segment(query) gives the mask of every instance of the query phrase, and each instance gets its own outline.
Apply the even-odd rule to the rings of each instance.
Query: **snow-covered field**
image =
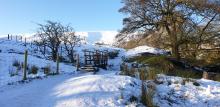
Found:
[[[9,71],[17,71],[11,64],[16,60],[23,63],[24,57],[24,50],[29,50],[28,62],[29,66],[34,65],[40,68],[50,65],[53,71],[55,71],[56,64],[52,61],[48,60],[36,50],[34,46],[28,45],[25,47],[22,42],[11,41],[4,39],[0,39],[0,107],[122,107],[127,106],[131,107],[140,106],[144,106],[140,103],[141,93],[141,81],[132,77],[118,75],[122,61],[121,56],[132,56],[142,52],[156,53],[157,54],[164,53],[165,51],[146,46],[142,46],[126,51],[125,50],[108,46],[97,46],[89,44],[83,45],[79,47],[76,47],[76,51],[80,54],[80,58],[83,59],[83,54],[82,50],[86,49],[93,50],[99,49],[100,50],[120,50],[119,56],[114,59],[109,60],[109,65],[107,70],[102,69],[95,75],[92,73],[76,71],[75,67],[71,65],[63,63],[60,64],[60,69],[61,73],[59,75],[51,76],[46,76],[41,70],[37,75],[29,74],[27,78],[36,78],[25,82],[19,82],[22,78],[22,72],[19,72],[18,75],[10,76]],[[172,77],[163,75],[159,75],[155,84],[155,94],[153,98],[156,105],[162,107],[220,107],[220,82],[202,79],[186,81],[187,80],[180,77]],[[148,84],[149,81],[144,81]]]

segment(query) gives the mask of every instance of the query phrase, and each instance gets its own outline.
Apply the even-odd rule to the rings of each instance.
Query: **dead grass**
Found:
[[[141,101],[145,106],[150,107],[155,107],[153,100],[154,95],[155,93],[155,85],[152,86],[154,87],[148,87],[147,90],[144,84],[145,83],[142,83],[142,92]]]

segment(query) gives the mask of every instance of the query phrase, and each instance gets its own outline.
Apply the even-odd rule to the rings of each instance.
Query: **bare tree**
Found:
[[[74,48],[78,45],[79,47],[81,39],[80,40],[79,36],[76,36],[74,31],[73,31],[72,27],[67,27],[66,30],[67,31],[62,38],[62,40],[64,44],[65,52],[67,55],[67,56],[72,64],[73,62],[74,64],[74,56],[75,52]]]
[[[124,18],[123,22],[124,26],[120,33],[126,37],[126,33],[137,32],[143,32],[147,33],[157,31],[162,31],[162,34],[168,37],[168,41],[167,45],[171,48],[172,55],[178,59],[180,58],[179,50],[181,45],[187,42],[189,42],[190,38],[196,37],[193,35],[197,34],[199,37],[204,36],[205,32],[211,27],[205,27],[199,30],[202,26],[206,26],[206,25],[210,26],[214,21],[219,20],[220,6],[220,1],[216,0],[122,0],[124,6],[118,11],[127,14],[128,18]],[[213,29],[212,35],[218,36],[216,32],[218,31]],[[201,45],[201,41],[196,43]],[[122,38],[121,35],[118,35],[118,37]],[[219,25],[219,23],[214,23]]]
[[[50,53],[52,57],[52,60],[55,61],[56,61],[56,59],[58,52],[59,47],[61,43],[61,37],[63,36],[65,32],[65,28],[62,24],[58,22],[46,21],[46,24],[37,24],[40,26],[36,35],[39,39],[40,40],[34,41],[38,44],[42,46],[45,46],[49,48],[51,53]]]

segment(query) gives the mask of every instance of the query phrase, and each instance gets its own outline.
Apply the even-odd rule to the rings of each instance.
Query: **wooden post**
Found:
[[[209,79],[208,72],[204,71],[203,72],[203,78],[205,79]]]
[[[25,42],[24,46],[26,46],[26,36],[25,38]]]
[[[56,74],[59,74],[59,55],[57,51],[57,54],[56,63],[57,61],[56,66]]]
[[[9,37],[9,33],[8,36],[8,41],[10,38]]]
[[[77,72],[79,70],[80,64],[79,54],[77,54],[76,65]]]
[[[44,44],[44,51],[43,53],[45,56],[46,52],[46,46]]]
[[[25,50],[25,54],[24,67],[23,76],[23,80],[26,80],[27,78],[26,74],[27,70],[27,60],[28,52],[29,51]]]
[[[12,34],[11,36],[11,41],[12,39]]]

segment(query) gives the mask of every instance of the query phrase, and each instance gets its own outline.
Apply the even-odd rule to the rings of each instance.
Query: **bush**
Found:
[[[176,70],[171,73],[167,73],[167,75],[172,76],[176,76],[186,78],[188,78],[201,79],[203,75],[203,72],[197,72],[184,70],[178,69],[174,69]]]
[[[157,76],[158,71],[157,70],[153,68],[149,68],[147,72],[146,80],[155,80]]]
[[[51,74],[51,67],[50,66],[47,66],[42,68],[44,70],[44,74],[49,75]]]
[[[33,67],[32,65],[30,69],[32,74],[37,74],[39,69],[37,66],[33,65]]]
[[[166,73],[170,71],[173,71],[174,67],[174,65],[170,62],[166,56],[157,56],[149,58],[148,59],[143,61],[143,63],[148,64],[151,66],[152,66],[156,67],[161,68],[162,72]]]
[[[12,66],[11,65],[8,69],[9,73],[11,77],[19,74],[17,73],[19,72],[15,72],[15,68],[14,70]]]
[[[15,67],[17,67],[21,66],[19,61],[18,60],[14,60],[12,65]]]
[[[145,69],[143,67],[140,72],[140,80],[146,80],[146,76]]]
[[[142,82],[142,89],[141,102],[146,106],[150,107],[154,107],[155,106],[153,102],[153,97],[155,93],[154,88],[153,87],[149,88],[146,90],[145,86]]]
[[[215,81],[219,81],[220,83],[220,74],[217,74],[215,80]]]
[[[114,51],[108,52],[108,55],[110,59],[115,59],[113,58],[118,57],[119,51],[120,50],[116,50]]]
[[[142,63],[143,61],[149,59],[151,57],[147,56],[136,56],[129,58],[125,58],[124,61],[129,63],[132,62]]]

